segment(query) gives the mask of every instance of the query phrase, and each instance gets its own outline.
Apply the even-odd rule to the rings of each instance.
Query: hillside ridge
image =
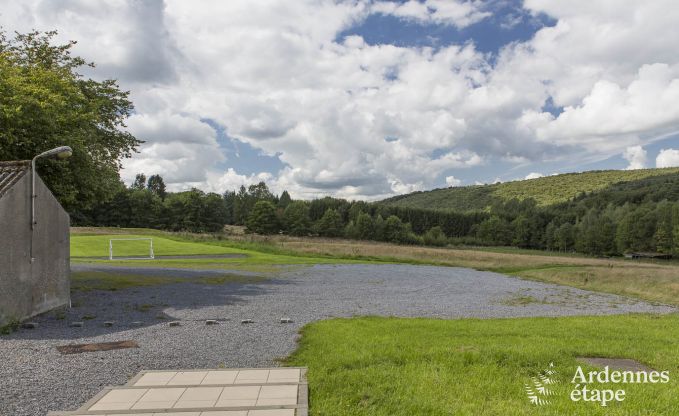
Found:
[[[679,174],[679,167],[671,168],[657,168],[633,170],[596,170],[581,172],[566,173],[538,178],[483,185],[474,185],[434,189],[429,191],[419,191],[389,198],[378,202],[385,205],[415,208],[424,208],[449,211],[467,212],[472,211],[486,211],[496,202],[506,201],[515,198],[521,200],[533,197],[540,206],[552,205],[568,201],[583,193],[589,193],[603,190],[610,186],[621,183],[634,181],[656,176]]]

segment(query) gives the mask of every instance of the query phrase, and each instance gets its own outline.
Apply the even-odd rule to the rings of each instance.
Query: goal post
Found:
[[[109,240],[109,260],[133,260],[154,259],[153,238],[114,238]],[[114,257],[114,245],[117,245],[117,251]],[[127,244],[123,243],[113,244],[116,242],[128,242]],[[142,255],[148,252],[148,256]]]

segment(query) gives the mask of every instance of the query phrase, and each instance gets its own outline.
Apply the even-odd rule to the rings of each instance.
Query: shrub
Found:
[[[423,236],[423,240],[424,244],[434,246],[445,246],[447,243],[447,239],[440,226],[435,226],[428,230]]]

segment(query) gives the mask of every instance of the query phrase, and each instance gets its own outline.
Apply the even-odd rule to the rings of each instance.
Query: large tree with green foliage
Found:
[[[322,218],[316,223],[314,228],[317,233],[321,236],[328,237],[337,237],[341,236],[342,232],[343,225],[341,216],[335,209],[329,208],[325,212]]]
[[[72,214],[93,205],[97,201],[110,200],[121,187],[118,173],[122,159],[131,155],[141,142],[124,129],[124,121],[134,109],[127,93],[121,90],[114,80],[97,81],[85,77],[77,71],[84,66],[95,67],[81,58],[71,55],[72,41],[64,45],[53,45],[56,32],[34,32],[18,34],[11,38],[0,31],[0,160],[27,160],[44,151],[62,145],[69,145],[73,150],[72,158],[58,162],[43,160],[38,161],[38,171],[61,203]]]
[[[285,228],[285,231],[291,235],[298,236],[305,236],[310,234],[311,230],[311,222],[309,216],[309,208],[307,203],[303,201],[295,201],[288,204],[283,213],[283,224]]]
[[[280,230],[280,226],[278,218],[276,215],[276,209],[273,203],[262,199],[255,204],[246,222],[247,230],[249,232],[261,234],[275,234]]]
[[[166,190],[166,186],[163,179],[160,175],[156,174],[149,177],[147,185],[147,189],[159,197],[164,200],[167,194]]]

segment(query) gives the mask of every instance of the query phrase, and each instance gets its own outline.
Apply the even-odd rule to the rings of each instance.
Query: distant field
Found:
[[[599,259],[575,255],[561,255],[557,253],[507,248],[464,249],[460,248],[436,248],[334,239],[242,236],[236,237],[168,233],[152,230],[136,230],[98,229],[112,234],[93,234],[91,230],[73,229],[71,239],[73,261],[83,263],[100,263],[144,267],[173,267],[180,268],[246,270],[260,272],[274,272],[282,266],[341,263],[382,263],[386,262],[464,267],[507,274],[527,279],[561,284],[589,290],[611,293],[679,306],[679,262],[648,262],[618,259]],[[108,238],[122,235],[153,236],[157,255],[219,254],[234,253],[248,256],[243,258],[129,260],[101,260],[82,256],[108,256]]]
[[[491,249],[439,248],[404,246],[382,243],[353,242],[344,240],[332,240],[290,239],[271,243],[289,252],[311,255],[332,256],[342,258],[361,259],[463,267],[496,272],[533,280],[561,284],[588,290],[598,291],[634,297],[654,302],[679,305],[679,264],[674,261],[645,262],[621,259],[600,259],[575,255],[559,255],[558,253],[504,248]]]
[[[446,188],[408,194],[390,198],[380,202],[387,205],[416,208],[437,209],[462,212],[469,211],[484,210],[490,207],[494,201],[505,201],[515,198],[520,199],[533,198],[542,206],[565,202],[582,193],[588,193],[602,190],[617,183],[638,180],[655,176],[674,174],[679,173],[679,168],[665,168],[663,169],[647,169],[624,171],[620,170],[594,171],[556,175],[533,179],[486,185]]]
[[[675,414],[679,406],[679,359],[676,346],[679,341],[679,316],[626,315],[628,316],[463,320],[369,318],[336,319],[309,324],[303,329],[299,349],[285,362],[289,365],[310,367],[308,374],[312,414],[330,416],[358,415],[382,416],[441,415],[666,415]],[[591,384],[589,388],[626,390],[626,400],[603,407],[596,403],[571,402],[568,395],[574,386],[570,382],[578,364],[576,357],[622,357],[635,359],[657,370],[670,370],[670,383],[663,384]],[[550,362],[554,363],[561,383],[548,386],[557,394],[549,397],[551,404],[543,406],[530,405],[524,386],[540,371],[546,369]],[[586,372],[595,368],[581,364]]]
[[[109,257],[109,239],[116,239],[152,238],[155,255],[193,255],[226,254],[230,253],[241,254],[241,250],[219,246],[185,241],[173,240],[156,235],[140,234],[104,234],[100,235],[72,235],[71,240],[71,257]],[[141,256],[149,254],[149,242],[145,240],[137,241],[114,241],[114,256]]]
[[[288,266],[333,263],[365,263],[366,261],[307,254],[288,254],[268,249],[267,245],[244,245],[236,242],[216,238],[210,235],[200,235],[169,233],[156,230],[138,229],[86,228],[71,228],[71,260],[75,263],[90,263],[142,267],[164,267],[177,268],[242,270],[260,272],[276,272],[283,266]],[[154,250],[157,259],[132,260],[118,259],[108,260],[109,238],[153,238]],[[118,252],[114,250],[114,255],[137,256],[148,255],[148,242],[130,242],[129,246]],[[214,255],[218,256],[223,254],[237,254],[241,256],[230,258],[186,258],[168,259],[161,256],[183,256]]]

